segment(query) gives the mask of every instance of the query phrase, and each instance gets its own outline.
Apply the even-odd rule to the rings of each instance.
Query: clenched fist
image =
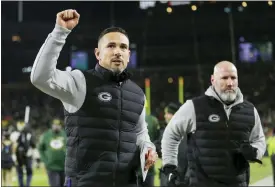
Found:
[[[80,17],[80,15],[76,12],[78,11],[71,9],[67,9],[69,10],[65,10],[61,12],[57,13],[56,18],[56,23],[60,26],[68,29],[71,30],[78,24]]]

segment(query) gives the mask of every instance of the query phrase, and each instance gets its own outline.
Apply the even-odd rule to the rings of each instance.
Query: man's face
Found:
[[[59,132],[61,130],[61,126],[57,124],[52,124],[52,130],[55,132]]]
[[[166,109],[164,112],[164,117],[167,124],[169,123],[173,116],[173,114],[169,113]]]
[[[129,42],[128,38],[123,34],[119,32],[112,32],[104,35],[100,40],[98,44],[98,48],[95,49],[95,53],[96,57],[99,62],[100,65],[105,68],[114,72],[120,73],[121,72],[127,67],[130,57]]]
[[[211,78],[212,85],[213,85],[216,91],[219,95],[221,99],[225,102],[231,102],[235,100],[237,95],[238,83],[238,77],[236,68],[233,66],[225,66],[227,67],[222,67],[218,69],[214,73]]]

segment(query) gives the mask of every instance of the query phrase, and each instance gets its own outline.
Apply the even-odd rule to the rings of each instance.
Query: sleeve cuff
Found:
[[[169,165],[173,165],[177,167],[178,166],[178,162],[177,159],[165,159],[167,160],[162,159],[162,166]]]
[[[55,27],[52,32],[51,35],[56,38],[60,40],[66,40],[67,36],[71,33],[71,30],[67,29],[56,24],[55,23]]]
[[[151,142],[145,141],[147,142],[144,142],[141,148],[141,150],[148,149],[150,148],[154,150],[152,151],[156,151],[156,149],[155,145]]]
[[[256,155],[257,159],[261,160],[263,155],[261,153],[257,148],[257,157]]]
[[[261,160],[264,155],[264,153],[263,153],[256,147],[252,145],[252,147],[256,148],[257,150],[256,155],[256,159]]]
[[[152,148],[155,152],[156,150],[156,149],[155,145],[151,142],[146,142],[146,146],[149,148]]]

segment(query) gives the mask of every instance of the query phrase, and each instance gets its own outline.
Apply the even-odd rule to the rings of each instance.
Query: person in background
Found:
[[[180,177],[178,183],[187,183],[186,179],[185,175],[186,176],[187,167],[188,163],[186,155],[186,149],[187,145],[186,143],[186,139],[182,140],[178,148],[179,150],[178,158],[179,166],[177,169],[177,173],[178,172]],[[168,124],[178,109],[180,108],[181,104],[179,103],[170,102],[165,108],[164,111],[164,117],[166,125]],[[159,155],[163,155],[161,153],[161,141],[163,137],[164,129],[165,131],[166,126],[160,128],[160,132],[159,139],[155,142],[156,144],[156,148],[158,152]],[[161,186],[166,186],[168,185],[167,178],[163,172],[163,170],[160,170],[160,176]]]
[[[14,165],[14,162],[12,157],[13,153],[13,144],[11,140],[10,139],[10,134],[8,130],[3,130],[2,133],[1,152],[1,166],[2,184],[0,185],[5,186],[12,186],[12,169]]]
[[[50,129],[41,135],[40,141],[38,147],[38,148],[40,155],[41,160],[45,165],[45,167],[47,171],[49,183],[51,187],[63,186],[65,181],[64,167],[65,167],[66,140],[66,136],[65,132],[62,128],[62,126],[60,120],[56,119],[52,121],[51,129]]]
[[[176,157],[178,152],[177,148],[182,138],[187,137],[188,150],[187,152],[188,162],[189,186],[211,187],[216,186],[241,187],[249,185],[250,176],[249,169],[249,162],[254,162],[263,163],[260,161],[266,150],[266,142],[259,114],[253,104],[243,98],[243,94],[238,86],[238,76],[237,69],[233,63],[227,61],[223,61],[216,64],[211,79],[211,85],[203,95],[186,101],[175,114],[167,126],[163,135],[162,144],[163,169],[168,180],[171,185],[177,181],[178,175],[176,171],[178,164]]]
[[[148,131],[150,138],[150,139],[153,143],[158,137],[159,126],[159,122],[157,118],[155,116],[151,115],[146,115],[146,117],[145,119],[148,125],[147,124]],[[154,186],[154,185],[155,167],[151,167],[148,171],[145,181],[143,182],[143,186],[146,187],[150,187]]]
[[[33,173],[32,162],[33,164],[33,154],[36,147],[35,140],[33,134],[26,123],[20,120],[17,123],[17,131],[14,131],[11,135],[11,139],[14,144],[15,153],[14,157],[18,178],[19,183],[20,187],[29,187],[31,184]],[[24,173],[24,169],[26,169],[27,178],[26,182],[25,186]]]

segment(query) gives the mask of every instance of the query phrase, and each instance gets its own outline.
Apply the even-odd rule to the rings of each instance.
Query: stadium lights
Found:
[[[197,10],[197,6],[196,5],[192,5],[191,7],[192,11],[196,11]]]
[[[238,9],[239,12],[242,12],[244,8],[241,6],[239,6]]]
[[[244,1],[243,3],[242,1],[242,6],[245,7],[247,7],[247,3]]]
[[[12,41],[15,42],[20,42],[21,41],[21,37],[18,35],[13,35],[12,37]]]
[[[170,13],[168,14],[172,13],[172,8],[171,7],[167,7],[166,11],[168,12],[166,13]]]
[[[274,5],[272,4],[274,3],[270,0],[268,2],[269,7],[270,6]]]
[[[231,12],[231,9],[229,7],[225,7],[224,10],[225,13],[227,13]]]
[[[22,72],[25,73],[30,73],[32,70],[32,66],[30,66],[22,68]]]
[[[173,78],[169,77],[168,79],[168,83],[171,83],[169,84],[173,83]]]

